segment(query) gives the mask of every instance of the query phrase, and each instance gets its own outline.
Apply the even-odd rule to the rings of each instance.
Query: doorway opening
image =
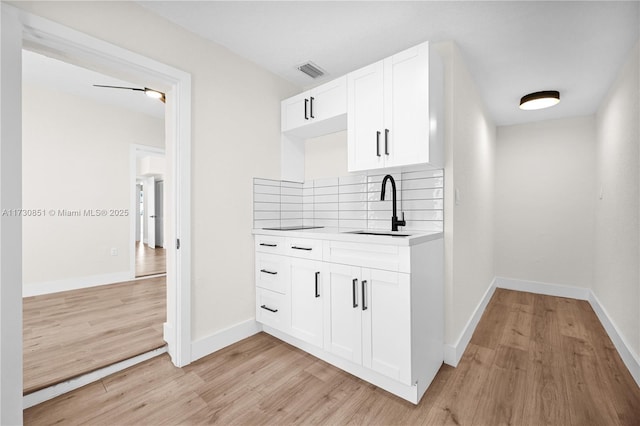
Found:
[[[92,69],[98,69],[107,74],[125,77],[129,81],[139,82],[148,81],[166,94],[167,103],[166,120],[166,145],[169,171],[165,180],[165,194],[168,205],[174,206],[171,218],[165,210],[166,238],[171,242],[167,254],[167,320],[163,325],[163,333],[172,362],[179,367],[191,362],[190,285],[190,198],[191,80],[189,74],[169,66],[6,4],[2,4],[2,75],[2,103],[3,155],[1,159],[3,174],[3,203],[8,207],[22,209],[23,205],[20,194],[22,185],[21,166],[21,87],[22,47]],[[22,251],[22,220],[3,221],[2,236],[2,247],[14,247],[12,252],[3,250],[3,294],[0,312],[2,323],[12,325],[2,330],[2,364],[22,365],[22,333],[17,333],[22,327],[20,304],[22,288],[21,257],[18,253]],[[16,368],[3,374],[0,396],[3,419],[19,419],[21,410],[22,369]]]
[[[154,276],[166,273],[166,245],[164,212],[167,207],[165,201],[165,185],[166,163],[164,151],[152,147],[135,145],[131,149],[132,161],[135,161],[135,197],[132,201],[131,211],[135,213],[135,228],[134,249],[135,278]]]
[[[130,182],[142,177],[150,189],[145,201],[147,214],[145,242],[160,254],[164,226],[153,219],[163,215],[164,146],[165,142],[164,106],[158,101],[123,91],[110,92],[93,87],[94,82],[124,85],[128,82],[26,50],[23,54],[23,80],[22,195],[24,206],[44,206],[44,213],[23,218],[23,363],[23,393],[31,400],[40,398],[34,394],[87,374],[165,347],[163,328],[166,318],[166,269],[164,261],[152,271],[155,277],[134,281],[128,254],[132,249],[130,220],[135,210],[128,209],[132,188]],[[143,140],[152,145],[145,150],[155,156],[142,158],[143,169],[129,170],[130,140]],[[117,171],[130,171],[128,176]]]

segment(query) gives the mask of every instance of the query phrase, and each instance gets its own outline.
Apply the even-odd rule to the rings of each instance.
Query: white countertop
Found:
[[[390,245],[405,246],[410,246],[419,244],[436,239],[443,238],[443,232],[413,231],[401,231],[393,232],[381,230],[370,230],[343,228],[326,227],[301,230],[277,230],[253,229],[252,233],[255,235],[264,235],[297,238],[305,238],[362,243]],[[387,232],[393,234],[410,235],[408,236],[370,235],[352,233],[354,231],[379,232]]]

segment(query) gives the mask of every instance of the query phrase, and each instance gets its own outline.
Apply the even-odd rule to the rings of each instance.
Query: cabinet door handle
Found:
[[[384,141],[385,151],[385,155],[389,155],[388,146],[388,141],[389,129],[385,129],[385,136]]]
[[[381,132],[379,131],[377,131],[376,134],[376,154],[379,158],[381,156],[380,153],[380,136]]]
[[[277,247],[277,244],[264,243],[260,243],[260,246],[271,247]]]
[[[320,272],[318,271],[319,272],[315,272],[315,297],[318,298],[320,297],[319,290],[319,278]]]
[[[352,282],[353,308],[357,308],[358,307],[357,298],[357,278],[354,278]]]
[[[305,120],[309,120],[308,113],[308,108],[309,100],[305,98],[304,109],[304,116]]]
[[[265,269],[261,269],[260,272],[269,274],[273,275],[277,275],[277,272],[271,271]]]
[[[366,305],[366,292],[365,294],[366,289],[366,285],[367,281],[365,280],[364,279],[361,283],[362,287],[362,310],[364,311],[368,309],[368,308]]]
[[[264,309],[273,313],[279,312],[278,311],[278,309],[276,309],[270,308],[265,305],[263,305],[259,306],[263,309]]]
[[[311,251],[313,250],[313,248],[305,247],[293,246],[290,248],[298,250]]]
[[[315,118],[313,112],[313,107],[314,97],[310,97],[310,118],[314,119]]]

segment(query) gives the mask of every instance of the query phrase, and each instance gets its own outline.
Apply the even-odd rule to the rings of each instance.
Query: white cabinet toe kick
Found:
[[[443,360],[443,238],[409,246],[381,245],[328,240],[279,237],[257,234],[256,238],[256,318],[266,332],[360,378],[411,402],[417,404],[440,368]]]

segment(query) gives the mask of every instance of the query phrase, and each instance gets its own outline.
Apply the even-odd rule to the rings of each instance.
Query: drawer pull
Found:
[[[264,243],[260,243],[260,246],[271,247],[277,247],[277,244]]]
[[[293,246],[290,248],[298,250],[310,251],[314,249],[313,248],[305,247]]]
[[[270,308],[265,305],[263,305],[259,306],[263,309],[264,309],[273,313],[277,313],[278,311],[278,309],[276,309]]]
[[[269,274],[274,275],[278,274],[276,273],[278,272],[270,271],[265,269],[261,269],[260,272]]]

